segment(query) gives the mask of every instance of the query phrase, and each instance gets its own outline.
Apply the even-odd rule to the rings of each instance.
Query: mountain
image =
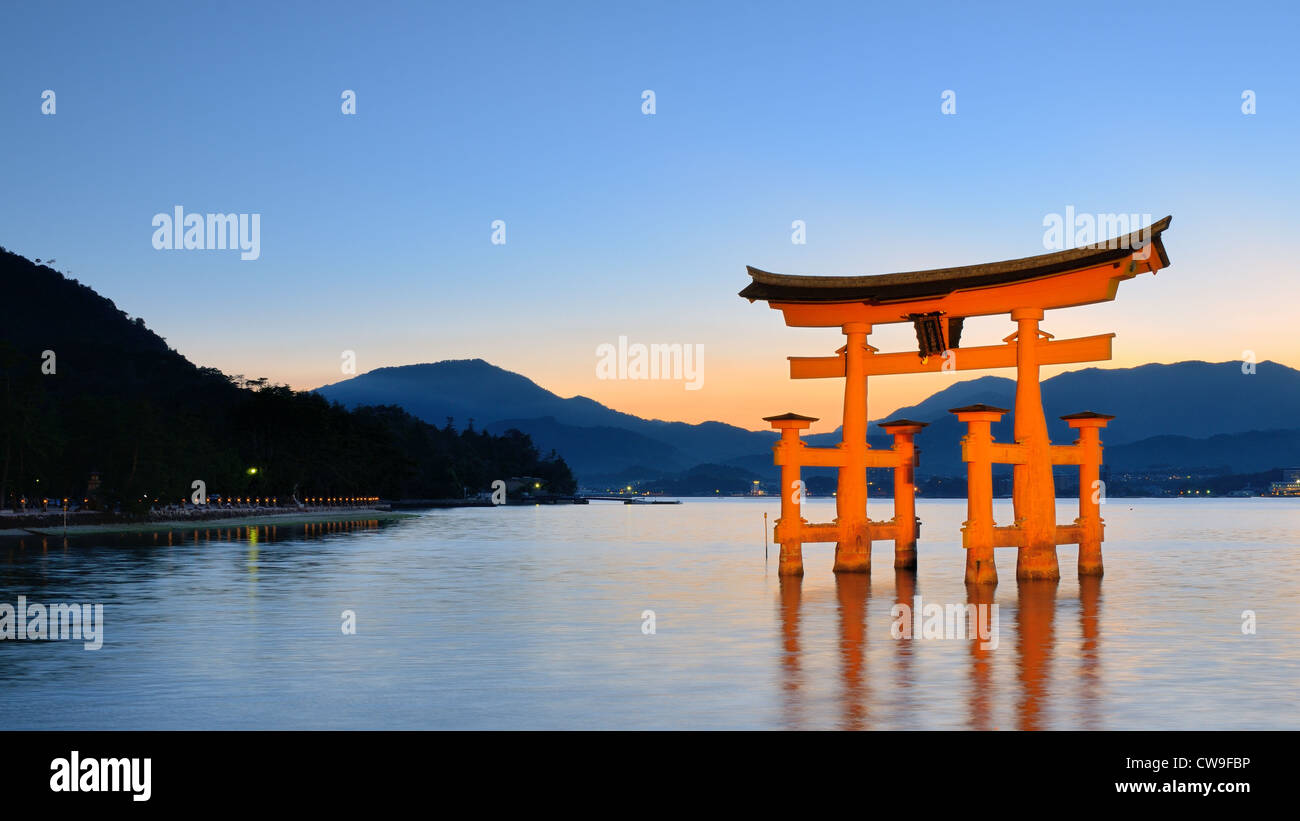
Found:
[[[1188,361],[1171,364],[1152,364],[1120,369],[1089,368],[1060,374],[1042,382],[1043,403],[1053,441],[1062,442],[1073,436],[1059,416],[1087,409],[1116,415],[1102,436],[1109,445],[1133,442],[1153,436],[1172,435],[1199,438],[1246,431],[1295,428],[1300,422],[1300,371],[1269,361],[1259,363],[1254,374],[1243,373],[1241,362]],[[947,409],[980,402],[1011,409],[1014,405],[1015,381],[1004,377],[988,376],[956,384],[936,393],[915,406],[900,409],[890,416],[930,421],[950,415]]]
[[[476,358],[382,368],[316,390],[318,394],[348,406],[368,404],[397,405],[427,422],[443,425],[450,416],[458,427],[473,425],[493,432],[514,428],[528,434],[544,453],[554,448],[580,476],[616,472],[638,465],[671,473],[703,463],[722,463],[757,452],[769,453],[776,434],[751,431],[719,422],[693,424],[646,419],[616,411],[586,397],[560,398],[525,377]]]
[[[1300,429],[1255,431],[1246,433],[1224,434],[1199,439],[1185,436],[1163,435],[1105,448],[1104,458],[1112,471],[1160,468],[1226,468],[1233,473],[1261,473],[1279,467],[1300,465]]]
[[[491,365],[480,359],[473,359],[380,368],[356,377],[317,389],[317,393],[347,406],[397,404],[426,422],[441,425],[451,416],[460,428],[473,418],[480,426],[510,415],[521,418],[562,417],[568,424],[591,426],[608,423],[613,417],[622,416],[599,404],[581,397],[562,399],[523,376]]]
[[[430,422],[442,424],[448,416],[496,432],[514,428],[529,434],[543,451],[556,449],[580,476],[608,479],[635,472],[679,473],[704,463],[732,465],[768,478],[775,476],[770,448],[776,436],[716,422],[693,424],[644,419],[608,408],[586,397],[561,398],[526,378],[477,359],[383,368],[318,390],[322,395],[345,404],[394,404]],[[1103,434],[1109,465],[1139,467],[1158,464],[1218,465],[1242,472],[1300,463],[1292,432],[1300,429],[1300,372],[1269,360],[1258,364],[1255,373],[1243,374],[1239,362],[1214,363],[1191,361],[1120,369],[1087,368],[1058,375],[1042,382],[1044,405],[1054,443],[1073,443],[1075,433],[1058,417],[1087,409],[1117,416]],[[964,475],[959,443],[966,430],[948,409],[978,403],[1013,408],[1015,380],[994,375],[953,383],[921,402],[889,414],[930,423],[917,440],[922,452],[920,477]],[[1012,441],[1013,413],[993,428],[998,441]],[[807,436],[809,445],[829,446],[839,441],[838,431]],[[873,421],[868,437],[873,447],[889,447],[890,440]]]
[[[1060,374],[1042,382],[1043,405],[1053,443],[1071,444],[1077,436],[1059,416],[1088,409],[1116,416],[1102,433],[1107,465],[1139,467],[1155,464],[1186,466],[1228,466],[1234,473],[1300,463],[1300,451],[1294,447],[1295,440],[1275,432],[1300,429],[1300,371],[1269,361],[1257,363],[1255,373],[1243,373],[1241,362],[1189,361],[1171,364],[1150,364],[1120,369],[1089,368]],[[917,439],[923,453],[920,475],[959,475],[965,472],[960,457],[960,440],[966,430],[948,410],[977,402],[1014,409],[1015,381],[1004,377],[987,376],[946,387],[916,405],[897,410],[890,418],[908,418],[931,423]],[[996,441],[1013,442],[1014,413],[1008,413],[993,429]],[[1273,464],[1257,467],[1269,450],[1262,442],[1273,442]],[[1226,434],[1236,435],[1230,440],[1219,438]]]
[[[524,475],[536,477],[558,492],[572,492],[573,478],[564,461],[541,458],[531,440],[521,433],[458,432],[428,425],[396,407],[346,409],[315,394],[226,375],[215,369],[197,367],[146,327],[144,319],[127,317],[112,301],[55,270],[0,248],[0,485],[0,507],[43,498],[93,499],[94,504],[140,510],[162,499],[171,504],[191,497],[197,479],[214,495],[288,498],[313,496],[382,495],[386,498],[434,498],[488,490],[493,479]]]
[[[661,471],[675,471],[693,466],[695,462],[686,454],[660,440],[623,428],[605,425],[586,427],[562,424],[552,416],[535,419],[509,419],[489,423],[484,429],[497,434],[512,429],[522,431],[548,450],[553,449],[562,454],[565,460],[578,475],[592,475],[608,469],[612,453],[616,455],[620,467],[653,464]]]

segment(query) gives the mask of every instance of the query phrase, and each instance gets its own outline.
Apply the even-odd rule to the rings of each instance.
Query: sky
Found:
[[[1041,326],[1059,338],[1115,331],[1113,366],[1254,357],[1300,367],[1295,253],[1300,115],[1300,11],[1286,3],[1028,4],[718,3],[272,4],[268,3],[7,4],[0,14],[0,245],[63,271],[105,295],[197,364],[308,389],[343,380],[345,352],[353,352],[357,370],[477,356],[566,396],[581,394],[638,416],[763,428],[762,416],[793,410],[839,423],[840,380],[790,381],[785,357],[828,355],[844,343],[838,330],[787,328],[776,311],[738,297],[748,265],[788,274],[872,274],[987,262],[1044,253],[1044,218],[1072,207],[1077,213],[1174,215],[1164,239],[1171,267],[1121,284],[1116,302],[1051,312]],[[260,255],[244,260],[238,250],[156,249],[154,218],[179,206],[186,212],[260,215]],[[619,341],[704,346],[701,382],[599,379],[597,349]],[[876,377],[870,384],[869,415],[878,419],[957,380],[994,372]],[[962,342],[992,345],[1014,329],[1006,316],[968,320]],[[878,327],[868,341],[882,351],[916,349],[910,325]],[[792,243],[794,221],[804,222],[806,243]],[[344,113],[344,91],[355,93],[355,114]]]

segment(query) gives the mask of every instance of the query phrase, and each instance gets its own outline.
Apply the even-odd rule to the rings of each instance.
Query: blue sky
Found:
[[[1115,367],[1149,361],[1237,359],[1243,350],[1300,367],[1294,324],[1297,159],[1300,12],[1282,4],[1022,4],[991,10],[979,4],[491,4],[227,4],[27,4],[0,12],[5,48],[0,53],[0,246],[46,259],[139,316],[194,362],[308,388],[339,380],[340,351],[355,350],[359,369],[478,355],[567,396],[578,392],[641,415],[759,427],[758,416],[793,409],[828,417],[838,408],[839,385],[789,382],[784,356],[826,354],[843,343],[835,332],[786,329],[776,313],[738,298],[747,264],[788,273],[874,273],[989,261],[1042,253],[1043,215],[1064,212],[1173,214],[1169,270],[1124,284],[1115,303],[1057,312],[1043,326],[1059,336],[1117,331]],[[634,341],[706,345],[707,388],[596,380],[594,349],[623,335]],[[151,218],[180,204],[188,211],[261,213],[261,258],[243,262],[236,251],[155,251]],[[943,384],[928,376],[872,381],[873,417],[925,396]],[[890,326],[870,339],[884,350],[909,348],[910,327]],[[1001,339],[1005,322],[967,323],[972,341]],[[356,116],[340,113],[342,90],[357,92]],[[807,245],[790,244],[794,219],[807,222]],[[57,114],[41,114],[42,90],[57,92]],[[957,114],[940,113],[942,91],[956,91]],[[495,219],[506,220],[507,244],[490,243]],[[1257,114],[1241,113],[1243,90],[1256,92]],[[656,92],[656,114],[642,114],[642,90]]]

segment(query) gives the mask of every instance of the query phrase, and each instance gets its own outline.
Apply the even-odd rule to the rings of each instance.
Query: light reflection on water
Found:
[[[592,505],[432,511],[404,521],[261,528],[201,527],[154,535],[0,539],[0,602],[103,602],[106,623],[103,649],[85,652],[79,642],[0,641],[0,728],[748,728],[945,729],[1300,728],[1297,582],[1300,578],[1300,499],[1112,500],[1106,507],[1105,579],[1077,579],[1074,546],[1061,547],[1061,583],[1016,584],[1014,549],[999,549],[996,591],[966,590],[959,536],[964,500],[925,500],[917,574],[892,569],[892,543],[876,544],[871,577],[832,574],[832,545],[807,545],[803,580],[778,580],[775,546],[764,563],[762,515],[777,516],[774,500],[690,500],[679,506]],[[1000,615],[999,646],[982,650],[976,640],[891,639],[892,607],[919,594],[928,603],[997,603]],[[833,501],[817,499],[805,505],[810,522],[833,519]],[[1257,612],[1258,634],[1241,634],[1243,610]],[[341,612],[356,611],[357,635],[341,634]],[[656,634],[641,633],[645,609],[656,611]],[[889,502],[872,500],[872,517],[889,518]],[[1010,522],[1009,501],[997,502],[998,523]],[[1058,519],[1073,520],[1073,505],[1061,499]]]

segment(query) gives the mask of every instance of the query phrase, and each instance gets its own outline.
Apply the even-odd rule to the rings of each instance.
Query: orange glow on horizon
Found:
[[[749,361],[707,359],[703,389],[688,392],[679,380],[597,380],[592,368],[535,373],[520,365],[493,363],[531,378],[537,384],[563,398],[583,396],[615,410],[644,418],[692,423],[718,421],[749,430],[767,430],[762,418],[776,411],[791,411],[819,418],[811,433],[829,432],[838,426],[842,410],[842,381],[834,379],[791,380],[786,355],[826,355],[835,348],[819,349],[814,343],[768,357],[765,352],[755,352]],[[869,419],[884,419],[900,409],[914,405],[956,382],[992,376],[1014,379],[1012,367],[950,374],[919,374],[870,380],[868,391]],[[1232,352],[1229,344],[1216,344],[1214,350],[1180,351],[1154,340],[1141,347],[1121,335],[1115,340],[1113,360],[1096,364],[1044,366],[1043,381],[1059,374],[1084,368],[1121,369],[1152,363],[1170,364],[1190,360],[1213,362],[1239,361],[1240,351]],[[328,373],[272,376],[272,381],[286,381],[296,389],[307,390],[342,380]],[[1300,363],[1294,354],[1281,362],[1291,368]],[[1259,361],[1277,361],[1281,358],[1261,351]],[[909,350],[901,345],[881,345],[882,350]],[[972,337],[971,344],[988,344]]]

